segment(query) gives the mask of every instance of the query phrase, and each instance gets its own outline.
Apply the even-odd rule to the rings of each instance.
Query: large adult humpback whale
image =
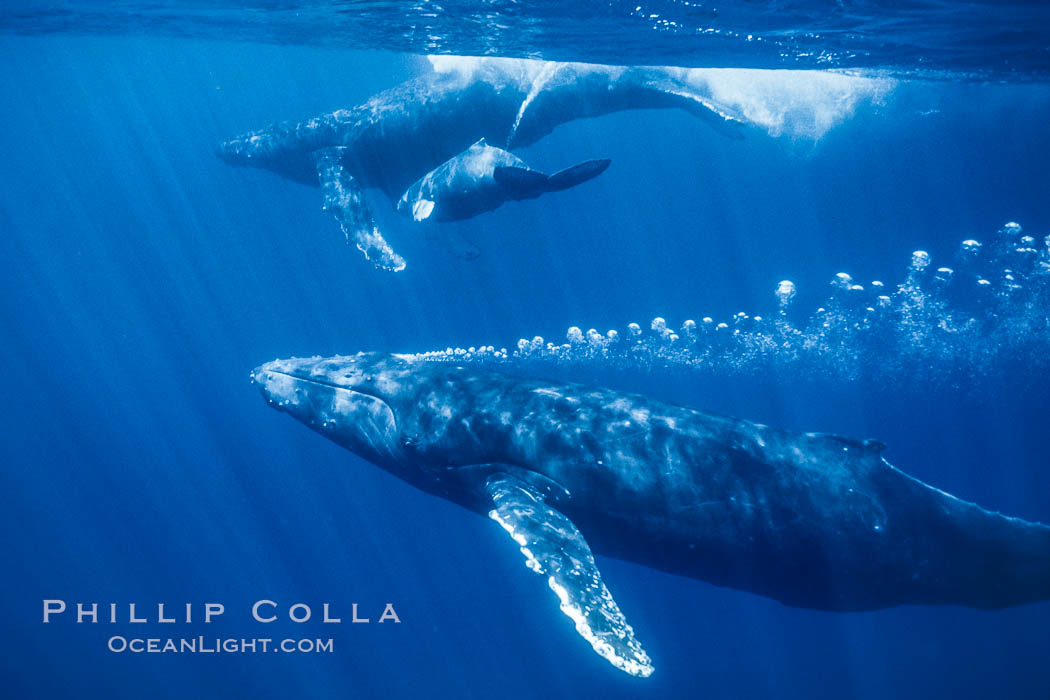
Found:
[[[218,155],[229,163],[267,169],[298,182],[322,186],[325,209],[331,211],[346,234],[378,268],[402,270],[406,262],[386,242],[365,202],[363,188],[379,188],[395,203],[413,182],[479,140],[508,148],[532,144],[565,122],[629,109],[652,108],[681,108],[732,134],[740,121],[687,80],[688,72],[678,68],[624,67],[500,58],[461,60],[450,68],[417,78],[380,93],[357,107],[332,112],[297,124],[282,123],[226,141],[219,146]]]
[[[420,489],[489,516],[508,531],[533,571],[545,576],[577,630],[601,656],[631,675],[649,676],[653,666],[600,577],[592,552],[775,598],[789,605],[828,610],[867,610],[912,603],[996,608],[1050,599],[1050,527],[985,511],[898,471],[881,457],[883,444],[815,433],[799,434],[617,391],[515,377],[444,363],[428,363],[406,356],[372,353],[344,357],[274,360],[251,374],[269,402],[325,436]]]

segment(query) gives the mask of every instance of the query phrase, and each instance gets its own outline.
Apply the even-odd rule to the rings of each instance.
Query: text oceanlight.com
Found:
[[[287,639],[275,640],[271,638],[209,638],[202,636],[191,638],[128,638],[117,635],[109,638],[107,646],[110,652],[121,653],[127,652],[134,653],[259,653],[272,652],[295,653],[332,653],[334,649],[333,639]]]

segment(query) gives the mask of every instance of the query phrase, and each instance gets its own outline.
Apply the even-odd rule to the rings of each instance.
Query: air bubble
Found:
[[[791,280],[783,280],[778,283],[775,293],[781,308],[785,308],[790,305],[796,294],[796,286]]]
[[[931,257],[928,252],[921,250],[917,250],[912,253],[910,265],[910,269],[917,272],[924,270],[931,264]]]
[[[844,290],[848,290],[852,283],[852,278],[849,274],[842,272],[836,274],[831,283],[833,287]]]
[[[1022,226],[1016,222],[1008,222],[1000,229],[999,233],[1005,235],[1012,237],[1018,237],[1022,234],[1023,230]]]

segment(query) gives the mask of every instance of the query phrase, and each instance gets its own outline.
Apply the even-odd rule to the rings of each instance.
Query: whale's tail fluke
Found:
[[[570,167],[549,176],[541,172],[522,167],[504,166],[496,167],[493,176],[496,181],[515,193],[515,199],[533,199],[544,193],[565,190],[597,177],[609,167],[611,159],[599,159],[586,161]]]

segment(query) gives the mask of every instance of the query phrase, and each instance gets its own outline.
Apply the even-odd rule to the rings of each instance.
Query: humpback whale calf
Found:
[[[450,159],[418,180],[406,191],[397,204],[398,212],[417,221],[454,221],[466,219],[497,208],[507,201],[533,199],[545,193],[568,189],[600,175],[611,164],[608,159],[586,161],[551,175],[532,170],[519,158],[504,150],[490,146],[482,138],[465,151]]]
[[[573,63],[556,63],[523,59],[490,58],[459,62],[455,68],[428,74],[385,91],[354,108],[338,110],[297,124],[283,123],[239,136],[221,144],[217,155],[231,164],[264,168],[293,180],[323,188],[324,208],[334,214],[344,233],[377,267],[394,271],[405,268],[405,260],[393,250],[377,226],[364,198],[364,188],[379,188],[395,203],[413,182],[481,139],[510,148],[532,144],[565,122],[629,109],[681,108],[734,136],[741,122],[686,79],[688,72],[676,68],[607,66]]]
[[[771,597],[789,605],[833,611],[868,610],[904,604],[951,604],[990,609],[1050,599],[1050,527],[990,512],[909,477],[882,459],[883,444],[818,433],[796,433],[617,391],[532,379],[395,355],[371,353],[341,357],[275,360],[254,370],[252,377],[270,404],[344,447],[424,491],[489,516],[507,531],[533,571],[544,576],[578,631],[602,657],[629,674],[648,677],[654,667],[601,578],[593,553]]]

